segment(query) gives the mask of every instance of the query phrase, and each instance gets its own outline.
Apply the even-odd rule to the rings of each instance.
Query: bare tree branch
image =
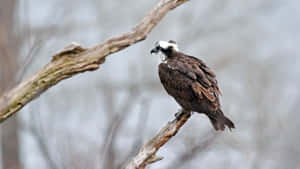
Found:
[[[33,123],[29,125],[28,128],[38,145],[40,152],[41,150],[42,156],[46,162],[49,167],[49,168],[54,169],[60,169],[59,164],[57,164],[57,161],[56,161],[52,158],[51,153],[49,150],[48,144],[47,140],[45,140],[46,137],[42,134],[43,132],[39,130],[43,130],[41,124],[35,124]],[[34,121],[38,122],[40,121],[36,120]],[[35,126],[38,125],[40,126]],[[34,115],[33,117],[35,117]]]
[[[129,116],[130,109],[133,107],[135,102],[138,97],[138,95],[137,88],[133,85],[129,87],[128,92],[129,90],[129,95],[127,101],[122,105],[121,105],[119,111],[118,109],[118,113],[116,112],[110,112],[107,114],[114,114],[114,116],[109,120],[108,127],[105,138],[104,137],[104,142],[102,150],[103,158],[102,156],[103,166],[102,168],[115,168],[115,161],[116,155],[114,150],[114,146],[117,139],[116,139],[120,134],[122,125],[123,125],[126,120]],[[119,112],[123,112],[124,113],[119,113]]]
[[[18,86],[4,94],[0,99],[0,123],[4,121],[18,111],[29,102],[44,92],[49,88],[61,81],[74,75],[82,72],[95,70],[99,68],[99,65],[104,62],[106,56],[119,51],[140,41],[144,40],[151,31],[168,12],[187,1],[188,0],[161,0],[131,31],[120,36],[114,37],[104,41],[103,43],[90,48],[84,48],[77,44],[73,44],[57,54],[53,56],[53,60],[38,72],[28,79],[19,84]]]
[[[168,141],[174,136],[190,117],[190,112],[183,110],[183,111],[178,113],[180,114],[176,116],[176,119],[170,122],[163,128],[159,131],[160,132],[145,144],[143,145],[138,153],[129,163],[125,168],[126,169],[143,169],[149,164],[153,163],[162,159],[162,157],[158,157],[155,155],[158,150]]]
[[[146,123],[148,119],[149,109],[150,100],[145,98],[142,100],[141,107],[141,111],[139,114],[139,118],[138,122],[136,126],[135,133],[135,137],[136,137],[130,149],[130,150],[125,157],[117,166],[116,168],[119,169],[124,168],[125,165],[124,164],[128,163],[133,156],[138,152],[139,148],[143,143],[143,140],[146,129]]]
[[[175,158],[166,169],[178,169],[182,168],[191,161],[197,157],[197,155],[203,155],[206,150],[213,145],[214,141],[219,135],[215,132],[213,132],[210,130],[209,132],[203,135],[203,136],[207,135],[206,136],[206,138],[202,139],[204,140],[198,143],[195,143],[183,153]],[[213,134],[210,134],[211,133]],[[197,159],[198,161],[198,158]]]

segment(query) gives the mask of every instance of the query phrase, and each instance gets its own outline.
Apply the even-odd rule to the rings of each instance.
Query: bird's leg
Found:
[[[177,113],[175,113],[175,116],[178,121],[182,116],[183,115],[187,113],[187,114],[191,115],[191,111],[186,110],[182,109],[179,109]]]
[[[176,119],[180,119],[179,118],[182,114],[182,109],[179,109],[175,114]]]

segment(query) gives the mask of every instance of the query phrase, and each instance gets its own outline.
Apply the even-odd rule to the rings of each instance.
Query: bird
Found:
[[[160,63],[158,67],[158,72],[160,80],[163,86],[167,93],[175,99],[177,103],[181,106],[183,110],[190,112],[194,112],[201,113],[205,114],[209,119],[213,126],[215,130],[219,130],[224,131],[225,127],[229,128],[230,132],[235,127],[234,123],[227,117],[224,114],[222,110],[219,97],[221,94],[215,74],[202,60],[197,58],[193,56],[188,55],[180,51],[176,42],[172,40],[167,41],[157,41],[154,46],[154,47],[150,52],[151,54],[155,54],[160,56]]]

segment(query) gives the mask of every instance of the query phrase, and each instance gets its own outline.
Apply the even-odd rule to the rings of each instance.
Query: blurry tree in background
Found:
[[[155,41],[172,39],[177,41],[181,50],[202,59],[216,71],[223,94],[222,100],[224,109],[236,124],[237,129],[232,132],[215,133],[205,117],[196,113],[178,134],[176,139],[171,141],[158,153],[166,158],[149,168],[221,168],[261,168],[268,169],[297,168],[300,164],[298,158],[300,154],[298,125],[300,121],[298,106],[300,101],[299,86],[300,60],[299,62],[300,25],[299,1],[265,0],[244,1],[224,0],[201,1],[191,0],[190,2],[170,13],[145,41],[108,58],[106,63],[96,72],[84,74],[65,81],[47,92],[26,107],[13,118],[1,124],[3,169],[16,168],[34,169],[39,168],[59,169],[70,168],[99,168],[111,169],[120,168],[135,154],[142,143],[151,136],[168,120],[177,109],[176,103],[163,91],[157,76],[157,58],[150,56],[149,51]],[[72,41],[91,46],[113,35],[128,31],[156,2],[131,0],[125,1],[101,1],[97,0],[81,1],[70,1],[0,0],[0,93],[11,88],[23,75],[28,77],[51,60],[50,56]]]
[[[18,37],[16,34],[16,29],[15,15],[17,12],[17,1],[13,0],[1,0],[0,3],[0,54],[0,83],[1,81],[0,90],[0,95],[2,95],[4,91],[10,89],[15,85],[17,73],[20,67],[19,62],[19,56],[20,46]],[[19,157],[20,153],[19,146],[19,137],[18,120],[16,116],[12,117],[14,118],[9,119],[7,123],[4,123],[1,127],[1,138],[2,162],[3,162],[2,167],[10,169],[19,168],[23,165],[22,164]]]
[[[2,0],[0,3],[0,53],[0,79],[1,83],[0,88],[0,96],[6,91],[12,89],[21,79],[31,64],[36,54],[40,50],[45,38],[53,34],[58,34],[69,30],[66,28],[62,30],[56,30],[55,27],[47,25],[33,29],[31,27],[30,22],[25,23],[19,19],[28,19],[28,4],[20,5],[20,2],[16,0]],[[1,147],[1,163],[0,168],[15,169],[23,168],[23,163],[20,158],[19,130],[20,132],[18,116],[14,116],[6,122],[2,124],[0,129]],[[25,51],[21,49],[25,47]]]

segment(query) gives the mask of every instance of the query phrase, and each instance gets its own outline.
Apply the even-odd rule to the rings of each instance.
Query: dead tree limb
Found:
[[[145,144],[142,146],[138,153],[129,163],[125,168],[126,169],[143,169],[149,164],[153,163],[162,159],[162,157],[160,157],[156,156],[156,152],[168,141],[174,136],[190,117],[190,112],[184,111],[180,112],[179,111],[179,115],[177,115],[175,120],[168,122],[166,126],[159,131],[160,132]]]
[[[69,78],[76,74],[88,71],[92,71],[98,69],[100,64],[101,64],[105,61],[105,57],[111,54],[119,51],[140,41],[144,40],[151,31],[168,12],[187,1],[188,0],[161,0],[130,32],[109,39],[100,44],[90,48],[84,48],[77,44],[72,44],[68,46],[60,52],[53,56],[51,62],[28,79],[22,82],[13,89],[5,93],[0,99],[0,123],[7,119],[18,111],[29,102],[37,97],[48,89],[64,79]]]

